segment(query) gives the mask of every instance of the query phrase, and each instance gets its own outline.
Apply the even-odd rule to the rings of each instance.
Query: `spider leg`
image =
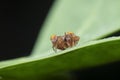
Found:
[[[54,52],[55,52],[56,54],[57,50],[54,46],[52,47]]]

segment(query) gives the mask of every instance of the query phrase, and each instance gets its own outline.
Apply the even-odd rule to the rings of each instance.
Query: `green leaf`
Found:
[[[5,61],[0,62],[0,79],[5,80],[28,80],[26,79],[33,80],[37,80],[49,78],[49,80],[51,76],[60,72],[68,71],[77,69],[81,69],[89,67],[96,66],[116,61],[120,60],[120,48],[119,50],[120,44],[120,37],[104,39],[102,40],[96,40],[114,32],[120,30],[120,17],[119,19],[120,13],[120,0],[68,0],[70,1],[64,0],[56,0],[44,24],[40,34],[38,37],[36,44],[32,52],[32,55],[28,57],[24,57],[16,59]],[[76,35],[80,36],[80,40],[79,44],[75,47],[64,51],[59,51],[58,53],[54,53],[54,52],[51,47],[52,45],[49,38],[51,34],[64,35],[64,32],[68,32],[69,31],[73,31]],[[47,75],[48,77],[45,76]]]
[[[0,75],[2,78],[2,80],[28,80],[26,79],[33,80],[37,80],[46,78],[46,75],[50,75],[49,76],[53,74],[57,74],[58,72],[62,72],[77,69],[81,69],[89,67],[96,66],[103,64],[112,62],[120,60],[120,48],[119,50],[120,44],[120,37],[116,38],[112,38],[95,41],[92,41],[85,45],[81,46],[80,47],[71,49],[57,53],[54,53],[49,56],[48,55],[45,59],[37,58],[27,58],[26,61],[28,62],[24,62],[24,60],[21,64],[17,63],[17,61],[14,62],[12,61],[14,65],[2,66],[2,62],[1,61],[0,68]],[[9,60],[7,63],[10,62]],[[3,64],[5,63],[4,61]]]
[[[32,55],[43,54],[47,51],[49,52],[51,48],[50,36],[53,34],[60,35],[64,35],[64,32],[72,31],[73,32],[77,35],[79,35],[81,39],[79,43],[79,45],[86,43],[88,41],[94,40],[100,38],[117,31],[120,30],[120,9],[120,0],[83,0],[68,0],[70,1],[64,0],[57,0],[53,6],[48,16],[44,25],[43,24],[43,29],[42,29],[35,46],[32,53],[34,54]]]

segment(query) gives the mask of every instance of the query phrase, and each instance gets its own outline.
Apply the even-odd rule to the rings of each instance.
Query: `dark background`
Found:
[[[54,2],[54,0],[33,0],[29,1],[25,0],[13,0],[15,1],[9,0],[10,1],[4,0],[1,2],[0,0],[0,60],[4,60],[8,59],[15,58],[23,56],[27,56],[31,54],[30,53],[33,47],[39,31],[40,30],[43,23],[49,10]],[[91,79],[105,79],[104,77],[114,80],[115,78],[119,78],[120,75],[119,74],[120,70],[119,69],[120,65],[119,64],[120,62],[116,62],[116,63],[107,64],[103,66],[96,67],[83,70],[81,70],[73,71],[72,74],[74,78],[82,80]],[[120,34],[119,30],[117,33],[112,34],[106,37],[115,36],[119,36]]]
[[[29,55],[33,47],[37,36],[39,31],[40,30],[44,20],[51,6],[54,1],[52,0],[7,0],[9,1],[4,0],[2,1],[0,1],[0,48],[0,60],[2,60],[14,58],[18,57],[25,56]]]

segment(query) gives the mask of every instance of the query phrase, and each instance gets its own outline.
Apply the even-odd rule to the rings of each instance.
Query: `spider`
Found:
[[[81,37],[77,36],[72,32],[64,32],[66,33],[62,36],[52,35],[50,38],[51,41],[53,45],[52,47],[55,52],[57,52],[57,49],[64,50],[71,47],[75,46],[78,42],[80,38]]]

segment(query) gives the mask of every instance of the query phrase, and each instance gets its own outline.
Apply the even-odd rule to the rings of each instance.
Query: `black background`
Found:
[[[14,58],[18,57],[25,56],[29,55],[34,45],[36,38],[44,20],[51,6],[54,1],[52,0],[7,0],[9,1],[4,0],[2,1],[0,1],[0,48],[1,46],[0,53],[0,60],[2,60]]]
[[[28,56],[30,53],[33,47],[37,36],[39,31],[40,30],[43,23],[49,10],[54,2],[53,0],[29,0],[31,1],[23,0],[19,0],[14,1],[10,0],[9,1],[5,0],[4,2],[4,0],[1,2],[0,0],[0,60],[4,60],[8,59],[15,58],[23,56]],[[104,78],[115,80],[115,78],[119,78],[120,75],[119,74],[120,70],[119,69],[120,65],[119,64],[120,62],[115,62],[117,63],[106,64],[106,65],[93,68],[82,70],[73,71],[72,74],[74,76],[74,80],[76,78],[77,80],[96,79],[106,79]],[[108,36],[106,37],[115,36],[119,36],[120,34],[120,32],[118,32],[116,33]]]

